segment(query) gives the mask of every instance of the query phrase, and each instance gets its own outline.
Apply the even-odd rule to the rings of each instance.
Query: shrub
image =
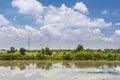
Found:
[[[24,48],[20,48],[19,52],[23,55],[25,55],[26,49]]]
[[[39,54],[36,55],[37,59],[42,60],[46,58],[44,54],[39,53]]]
[[[69,53],[65,53],[67,54],[63,55],[63,59],[66,60],[73,60],[71,58],[71,54]]]
[[[75,54],[75,59],[78,60],[83,60],[86,59],[82,56],[84,56],[84,53],[78,52]]]
[[[11,54],[2,54],[1,56],[0,54],[0,59],[3,60],[13,60],[14,58],[15,57]]]
[[[113,56],[112,53],[108,53],[106,56],[106,59],[109,60],[113,60]]]
[[[93,54],[93,58],[94,60],[98,60],[102,59],[102,53],[96,52]]]

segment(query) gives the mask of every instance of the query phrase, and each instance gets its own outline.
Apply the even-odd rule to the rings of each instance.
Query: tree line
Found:
[[[39,50],[28,50],[24,48],[20,48],[18,51],[15,47],[10,47],[9,51],[8,49],[7,52],[8,53],[0,52],[0,60],[120,60],[120,49],[103,49],[105,50],[97,49],[98,50],[90,49],[84,49],[83,45],[80,45],[79,43],[75,49],[71,50],[70,49],[66,50],[51,50],[50,48],[46,47]]]

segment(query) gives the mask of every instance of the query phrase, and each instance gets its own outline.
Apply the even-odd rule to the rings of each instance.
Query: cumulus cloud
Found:
[[[62,26],[68,26],[66,27],[71,26],[90,26],[97,27],[101,26],[102,27],[107,26],[111,26],[112,23],[106,23],[103,18],[98,18],[95,20],[90,19],[86,14],[81,14],[84,13],[88,13],[88,10],[85,4],[81,2],[77,2],[74,6],[74,8],[70,8],[68,7],[64,4],[62,4],[60,8],[53,6],[42,6],[42,4],[36,0],[13,0],[12,4],[14,8],[15,7],[17,7],[18,8],[20,13],[31,14],[31,15],[35,13],[38,13],[39,15],[39,17],[36,17],[35,15],[37,23],[41,23],[39,24],[43,23],[43,25],[54,24],[62,24]],[[74,10],[75,9],[77,10]]]
[[[15,36],[19,37],[23,37],[34,36],[41,36],[40,30],[38,29],[32,28],[31,26],[27,25],[26,24],[23,28],[19,28],[12,26],[9,25],[8,27],[1,27],[0,30],[0,37],[17,37]]]
[[[31,26],[26,24],[25,26],[21,27],[17,27],[13,25],[5,26],[0,27],[0,37],[14,37],[19,36],[17,37],[22,37],[24,38],[30,36],[28,35],[35,37],[36,35],[37,39],[36,41],[46,42],[50,44],[52,44],[57,41],[60,42],[57,44],[62,44],[63,42],[63,46],[67,45],[71,45],[73,42],[77,44],[79,43],[88,44],[88,42],[92,42],[94,46],[94,42],[104,41],[109,42],[114,40],[110,37],[105,37],[100,28],[103,27],[109,27],[113,24],[111,22],[107,22],[102,18],[97,18],[91,19],[88,15],[89,12],[88,9],[85,4],[81,2],[77,2],[72,8],[68,7],[64,4],[63,4],[59,7],[51,6],[53,5],[48,6],[44,6],[39,2],[36,0],[13,0],[12,5],[17,8],[20,14],[31,15],[33,18],[34,16],[36,20],[35,22],[40,26],[39,28],[35,28]],[[8,23],[4,23],[6,24],[10,23],[9,22],[8,20],[3,17]],[[4,36],[3,35],[4,33]],[[34,39],[35,41],[35,38]]]
[[[43,8],[42,4],[40,3],[36,0],[13,0],[12,5],[14,6],[12,7],[17,7],[18,8],[20,13],[23,14],[29,14],[38,15],[42,12]]]
[[[103,18],[97,18],[97,19],[90,22],[90,26],[97,27],[108,27],[112,25],[112,23],[111,22],[107,23],[105,22]]]
[[[85,4],[81,2],[77,2],[74,7],[74,9],[75,9],[83,13],[88,13],[88,10]]]
[[[41,29],[37,29],[32,27],[28,25],[26,25],[22,27],[18,27],[11,25],[9,20],[7,20],[4,16],[0,14],[0,38],[11,37],[17,37],[15,36],[20,37],[27,37],[28,35],[32,35],[36,36],[34,35],[40,36],[41,35],[40,30]]]

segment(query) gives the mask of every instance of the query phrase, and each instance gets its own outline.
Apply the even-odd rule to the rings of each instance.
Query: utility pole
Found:
[[[28,36],[28,50],[32,49],[31,48],[31,43],[30,36]]]
[[[41,51],[43,47],[43,43],[41,43]]]
[[[48,48],[48,43],[47,46]]]

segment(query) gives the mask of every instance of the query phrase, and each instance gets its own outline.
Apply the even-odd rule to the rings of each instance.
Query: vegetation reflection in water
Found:
[[[11,61],[1,61],[0,64],[0,80],[16,80],[20,79],[25,80],[54,80],[67,80],[65,79],[74,80],[106,80],[110,80],[114,79],[115,80],[119,80],[120,70],[120,62],[83,62],[75,61],[69,62],[71,61],[55,62],[50,61],[46,62],[42,61],[41,63],[40,61],[34,62],[27,62]],[[87,78],[85,77],[88,76]],[[69,77],[66,77],[67,76]]]

